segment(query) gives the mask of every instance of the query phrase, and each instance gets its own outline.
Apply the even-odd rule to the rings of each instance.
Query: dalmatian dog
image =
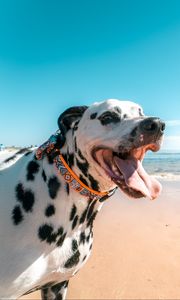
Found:
[[[37,159],[36,151],[22,150],[12,157],[3,162],[4,169],[0,173],[0,299],[15,299],[37,290],[41,291],[42,299],[58,300],[65,299],[69,279],[80,270],[87,261],[92,249],[93,233],[93,223],[97,213],[101,208],[105,200],[110,196],[109,191],[114,191],[118,187],[123,192],[133,198],[147,197],[154,200],[161,192],[161,186],[156,179],[148,175],[142,165],[143,158],[147,150],[158,151],[161,145],[165,124],[158,118],[145,116],[140,106],[132,102],[112,99],[102,102],[98,102],[88,107],[84,106],[70,108],[61,114],[58,120],[60,134],[54,150],[47,152],[41,159]],[[100,195],[104,193],[107,196],[99,197],[87,197],[71,187],[68,181],[58,171],[54,161],[61,153],[69,168],[84,185]]]

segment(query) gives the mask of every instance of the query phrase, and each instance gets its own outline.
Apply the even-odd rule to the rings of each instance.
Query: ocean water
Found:
[[[176,180],[180,180],[180,150],[179,152],[171,151],[161,152],[163,151],[155,152],[150,152],[149,150],[144,159],[143,164],[144,167],[148,173],[154,175],[163,179]]]
[[[163,151],[155,152],[148,151],[143,161],[143,165],[148,174],[153,175],[163,180],[176,180],[180,181],[180,150],[179,152],[171,151],[161,152]],[[3,165],[1,165],[1,162],[5,159],[13,155],[12,151],[5,150],[0,152],[0,170],[3,169]]]

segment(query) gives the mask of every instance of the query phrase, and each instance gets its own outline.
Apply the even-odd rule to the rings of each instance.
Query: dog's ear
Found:
[[[58,121],[58,125],[60,130],[64,135],[71,127],[73,122],[81,118],[88,107],[89,106],[74,106],[76,107],[71,107],[66,110],[59,116]]]

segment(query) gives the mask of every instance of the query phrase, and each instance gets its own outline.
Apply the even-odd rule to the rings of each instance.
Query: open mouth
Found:
[[[93,150],[92,155],[94,159],[101,167],[116,185],[125,193],[129,196],[134,198],[147,197],[152,200],[156,198],[160,194],[161,190],[161,185],[156,179],[151,176],[147,174],[142,164],[143,159],[147,150],[158,151],[160,147],[158,143],[156,144],[149,144],[138,148],[134,148],[129,151],[115,152],[111,149],[107,148],[99,147]]]

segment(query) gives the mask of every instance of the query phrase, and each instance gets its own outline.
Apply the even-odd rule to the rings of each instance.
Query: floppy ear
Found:
[[[58,125],[60,130],[62,134],[65,134],[71,127],[73,122],[81,118],[88,107],[89,106],[77,106],[69,108],[62,113],[59,117],[58,120]]]

